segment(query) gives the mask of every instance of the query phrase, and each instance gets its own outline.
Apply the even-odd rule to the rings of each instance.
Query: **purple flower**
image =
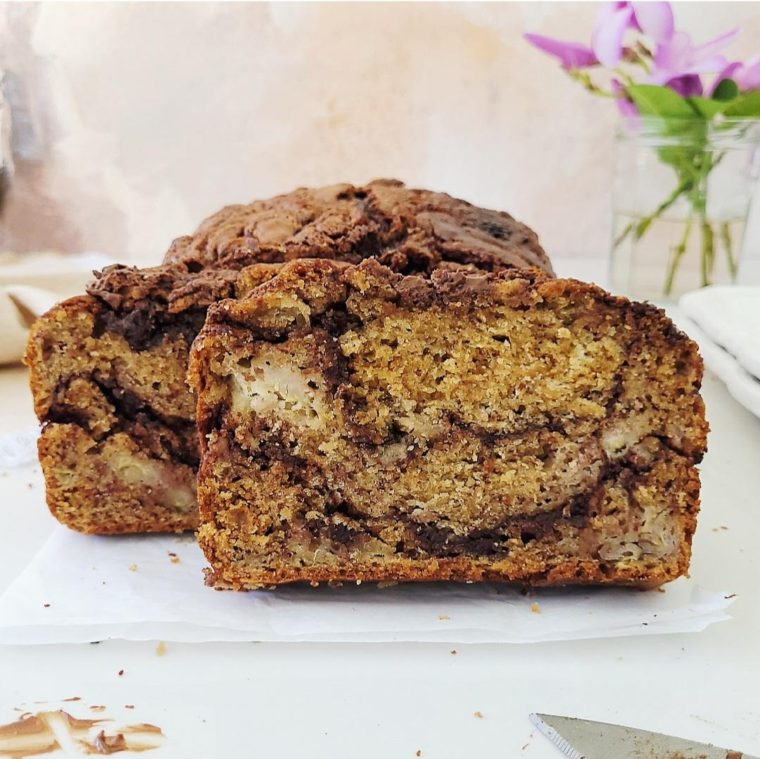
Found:
[[[626,30],[637,29],[649,37],[656,43],[666,42],[672,37],[674,26],[672,9],[669,2],[610,2],[603,5],[598,16],[592,40],[592,48],[599,61],[610,68],[616,66],[622,58],[624,49],[623,40]]]
[[[703,86],[700,76],[696,74],[686,74],[671,79],[666,82],[666,85],[683,97],[699,96],[703,94]]]
[[[670,39],[674,33],[674,19],[671,4],[667,2],[631,2],[634,13],[634,19],[639,30],[658,44]]]
[[[654,57],[655,69],[648,78],[649,83],[662,85],[694,75],[722,71],[727,65],[727,59],[717,52],[732,40],[739,32],[735,29],[701,45],[695,46],[687,32],[675,32],[670,39],[658,44]],[[689,87],[694,86],[692,81]]]
[[[741,91],[760,89],[760,54],[750,59],[737,71],[733,77]]]
[[[760,55],[750,58],[746,63],[736,62],[728,63],[720,72],[715,79],[710,91],[712,93],[721,81],[728,79],[733,79],[736,83],[740,91],[748,91],[760,89]]]
[[[597,64],[598,60],[590,48],[579,43],[565,42],[541,35],[528,33],[523,36],[527,41],[539,49],[559,59],[563,68],[567,70],[589,67]]]
[[[628,98],[625,88],[618,79],[611,79],[611,87],[612,91],[616,96],[616,104],[621,115],[627,119],[636,119],[639,115],[638,110],[634,103]]]

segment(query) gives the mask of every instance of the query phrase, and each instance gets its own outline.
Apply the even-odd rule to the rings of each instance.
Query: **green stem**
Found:
[[[613,249],[617,249],[621,243],[625,240],[628,235],[633,229],[635,225],[635,222],[630,222],[618,236],[613,242]]]
[[[672,192],[655,210],[651,215],[639,221],[636,227],[636,240],[640,239],[654,220],[660,216],[674,204],[683,193],[690,191],[693,183],[691,179],[683,179]]]
[[[612,98],[620,97],[615,93],[604,89],[593,81],[588,72],[578,69],[570,69],[566,72],[571,78],[577,81],[587,90],[593,94],[603,97]]]
[[[683,234],[679,242],[675,247],[672,252],[667,272],[664,290],[664,294],[667,296],[671,295],[677,269],[681,258],[687,250],[688,243],[692,228],[693,220],[693,216],[690,212],[685,225]]]
[[[722,222],[720,225],[720,237],[727,256],[727,260],[730,274],[732,281],[736,279],[738,268],[737,262],[734,256],[733,247],[729,222]]]
[[[635,80],[630,76],[624,71],[618,67],[614,69],[615,75],[627,86],[633,85]],[[639,62],[637,60],[630,62]]]
[[[707,217],[708,179],[711,170],[717,162],[709,151],[705,150],[699,165],[699,178],[694,190],[692,200],[694,208],[699,215],[701,234],[701,254],[700,258],[701,286],[706,286],[711,283],[714,260],[714,232],[712,226]],[[722,154],[718,159],[722,158]]]
[[[691,191],[692,179],[683,179],[672,192],[650,215],[643,218],[636,222],[630,222],[614,241],[613,246],[615,249],[622,243],[631,232],[633,232],[635,241],[640,240],[654,221],[658,218],[667,210],[685,193]]]
[[[706,286],[711,284],[711,280],[714,257],[714,234],[711,225],[707,219],[703,211],[700,215],[702,238],[701,272],[702,276],[701,286]]]

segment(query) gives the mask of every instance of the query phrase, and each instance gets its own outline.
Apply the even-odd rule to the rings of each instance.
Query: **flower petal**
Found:
[[[629,2],[621,1],[615,1],[611,2],[604,2],[600,3],[595,25],[595,29],[608,24],[612,16],[619,10],[625,8],[631,4]]]
[[[647,84],[662,85],[677,75],[676,71],[668,69],[657,69],[647,76],[645,80]]]
[[[700,59],[712,56],[733,40],[739,34],[739,29],[735,28],[703,44],[693,47],[692,52],[694,58]]]
[[[643,33],[658,43],[668,40],[674,35],[674,19],[670,2],[631,2],[636,23]]]
[[[638,110],[634,104],[626,98],[619,98],[615,100],[619,113],[626,119],[631,120],[638,118],[639,114]]]
[[[638,110],[634,103],[626,96],[624,87],[618,80],[613,78],[611,81],[611,90],[617,95],[616,102],[619,111],[624,118],[628,119],[632,119],[639,116]]]
[[[689,63],[691,57],[692,45],[691,37],[686,32],[675,32],[670,39],[657,45],[654,56],[654,61],[656,69],[670,70],[672,71],[677,70]]]
[[[633,10],[628,6],[624,6],[604,16],[601,23],[597,23],[592,40],[592,48],[598,60],[606,66],[613,67],[619,63],[622,57],[623,39],[626,30],[632,26]]]
[[[703,94],[703,88],[701,80],[699,76],[694,74],[685,74],[666,81],[666,85],[683,97],[689,97]]]
[[[760,56],[754,56],[745,63],[736,73],[735,80],[741,91],[746,91],[760,89]]]
[[[711,57],[695,59],[690,65],[683,68],[683,73],[712,73],[720,71],[726,67],[728,62],[724,55],[712,55]]]
[[[581,43],[565,42],[542,35],[527,33],[523,36],[529,43],[541,50],[559,59],[563,67],[567,69],[582,68],[595,65],[598,61],[592,50]]]

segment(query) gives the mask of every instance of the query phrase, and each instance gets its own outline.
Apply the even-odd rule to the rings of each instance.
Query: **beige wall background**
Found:
[[[19,251],[54,249],[70,252],[97,249],[122,260],[158,259],[174,237],[191,231],[201,219],[223,205],[271,195],[299,186],[395,176],[411,184],[443,190],[483,205],[502,208],[534,227],[553,256],[606,256],[609,232],[612,134],[617,115],[614,106],[585,93],[550,60],[525,44],[521,33],[530,30],[583,41],[588,38],[597,9],[594,3],[286,3],[51,3],[0,4],[0,66],[5,72],[4,90],[12,111],[14,171],[0,216],[0,249]],[[700,41],[737,24],[743,32],[728,53],[745,58],[760,48],[760,3],[683,3],[676,4],[677,23]]]

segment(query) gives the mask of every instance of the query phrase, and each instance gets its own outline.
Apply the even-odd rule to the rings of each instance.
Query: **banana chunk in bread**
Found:
[[[43,427],[39,448],[49,507],[54,516],[68,526],[87,533],[129,533],[190,530],[197,526],[195,480],[199,457],[195,419],[195,400],[185,382],[191,343],[202,325],[208,305],[224,298],[239,297],[273,274],[282,262],[299,258],[331,258],[356,263],[373,256],[397,271],[428,273],[441,266],[493,269],[536,265],[551,273],[551,266],[534,233],[505,213],[482,209],[440,193],[410,189],[393,180],[380,180],[361,187],[345,185],[299,190],[267,200],[225,208],[205,221],[194,235],[176,239],[161,266],[144,269],[109,266],[88,289],[88,294],[60,303],[38,321],[31,334],[26,357],[37,414]]]
[[[226,300],[212,306],[191,354],[190,380],[196,391],[201,446],[199,540],[210,564],[206,582],[222,588],[249,589],[298,581],[504,580],[547,585],[586,583],[657,585],[686,573],[699,503],[698,463],[704,453],[707,427],[699,391],[702,367],[695,345],[657,308],[611,296],[598,287],[528,269],[486,273],[439,270],[428,278],[400,275],[372,260],[355,266],[328,261],[298,261],[283,266],[278,275],[239,300]]]

